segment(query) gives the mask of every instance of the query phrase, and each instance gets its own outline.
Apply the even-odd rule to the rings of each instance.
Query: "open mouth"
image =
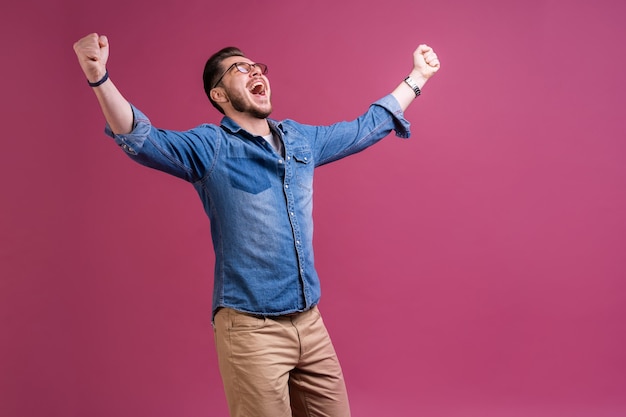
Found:
[[[265,95],[266,91],[265,86],[261,81],[258,81],[254,82],[250,85],[249,90],[252,94],[257,95]]]

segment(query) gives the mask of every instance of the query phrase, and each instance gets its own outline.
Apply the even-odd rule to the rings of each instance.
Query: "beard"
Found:
[[[271,114],[272,110],[271,103],[268,109],[263,109],[248,101],[243,95],[238,92],[232,92],[229,94],[229,98],[234,109],[239,112],[246,113],[254,117],[262,119],[267,118]]]

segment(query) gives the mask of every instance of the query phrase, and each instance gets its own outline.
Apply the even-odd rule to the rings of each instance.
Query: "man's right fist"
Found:
[[[101,36],[96,33],[92,33],[77,41],[73,47],[85,75],[90,82],[95,82],[101,79],[106,74],[106,65],[109,53],[109,46],[107,37],[103,35]]]

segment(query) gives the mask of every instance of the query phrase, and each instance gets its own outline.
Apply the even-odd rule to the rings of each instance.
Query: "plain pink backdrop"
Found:
[[[623,73],[626,62],[626,7],[622,1],[413,1],[409,0],[367,1],[137,1],[29,0],[0,6],[2,126],[0,228],[0,417],[227,416],[210,323],[213,258],[208,224],[195,192],[188,184],[132,163],[103,133],[103,117],[77,63],[71,44],[94,30],[108,35],[111,43],[110,74],[120,89],[159,126],[181,130],[220,119],[202,92],[201,73],[205,59],[221,46],[238,45],[253,59],[269,64],[276,118],[292,118],[306,123],[324,124],[356,117],[373,101],[392,90],[410,70],[412,51],[423,41],[433,46],[441,57],[442,69],[407,112],[414,136],[408,142],[392,137],[363,153],[318,170],[315,184],[316,258],[324,291],[321,306],[345,370],[354,416],[608,417],[626,415],[626,84]]]

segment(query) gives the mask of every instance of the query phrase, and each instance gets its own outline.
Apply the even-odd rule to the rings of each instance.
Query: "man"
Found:
[[[90,34],[73,44],[78,60],[98,100],[107,122],[106,131],[131,158],[144,165],[167,172],[191,183],[198,192],[210,221],[216,263],[215,267],[212,317],[219,363],[230,412],[233,417],[327,416],[332,417],[350,416],[350,411],[342,371],[317,307],[320,296],[320,283],[313,264],[312,231],[312,184],[314,168],[360,151],[374,144],[395,130],[398,137],[409,137],[409,125],[402,113],[418,95],[426,81],[441,68],[437,55],[430,47],[421,44],[413,53],[413,70],[389,95],[372,104],[366,113],[354,121],[337,123],[329,126],[307,126],[288,119],[280,122],[268,118],[271,113],[271,90],[266,65],[252,61],[236,48],[225,48],[208,59],[203,76],[205,90],[210,101],[224,116],[220,126],[205,124],[184,132],[158,129],[116,89],[106,70],[110,44],[105,36]]]

